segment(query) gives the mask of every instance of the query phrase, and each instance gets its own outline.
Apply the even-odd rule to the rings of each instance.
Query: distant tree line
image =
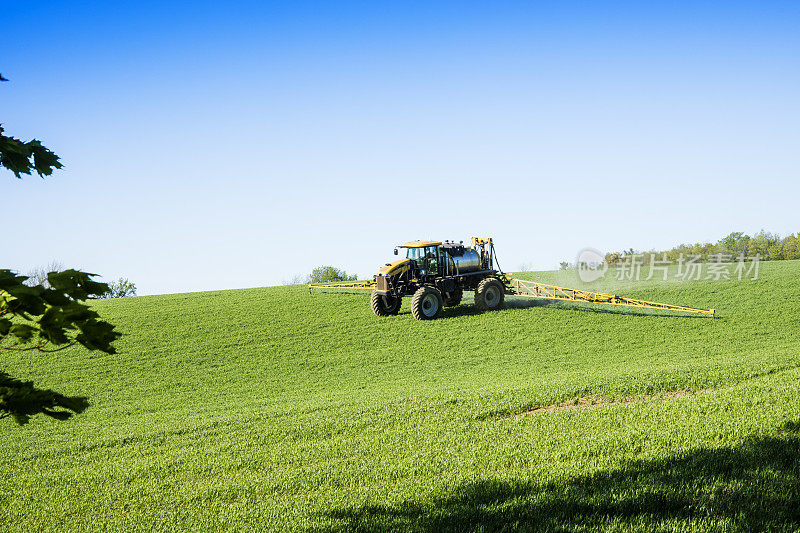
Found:
[[[126,278],[119,277],[119,280],[108,282],[109,290],[100,297],[102,298],[119,298],[131,296],[136,296],[136,285]]]
[[[357,274],[349,274],[343,269],[327,265],[315,267],[310,274],[305,275],[299,274],[283,280],[283,285],[313,284],[330,283],[357,281],[358,277]]]
[[[711,261],[720,256],[726,257],[726,260],[735,260],[739,258],[752,258],[759,256],[760,260],[781,260],[800,259],[800,233],[792,234],[782,238],[778,235],[762,230],[753,236],[748,235],[742,232],[733,232],[715,243],[705,243],[681,244],[668,250],[652,250],[645,252],[639,252],[633,249],[609,252],[604,256],[609,265],[613,265],[625,260],[626,256],[637,254],[655,254],[659,260],[665,258],[669,261],[677,261],[680,257],[699,256],[705,261]]]
[[[647,256],[654,254],[659,261],[665,259],[672,262],[677,262],[682,255],[684,259],[699,255],[701,261],[711,262],[721,257],[726,261],[734,261],[738,259],[751,260],[757,256],[762,260],[785,260],[800,259],[800,233],[792,234],[784,237],[762,230],[753,236],[748,235],[742,232],[733,232],[715,243],[705,243],[681,244],[668,250],[657,250],[639,251],[632,248],[619,251],[612,251],[605,253],[605,262],[612,267],[630,259],[632,255]],[[561,261],[559,265],[561,270],[575,269],[575,264],[567,261]]]
[[[353,281],[359,280],[357,274],[350,275],[345,270],[330,266],[320,266],[314,269],[313,269],[309,277],[311,283],[327,283]]]

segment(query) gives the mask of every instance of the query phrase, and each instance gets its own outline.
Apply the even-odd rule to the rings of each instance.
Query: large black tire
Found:
[[[375,315],[381,317],[395,315],[397,315],[402,305],[402,298],[389,295],[383,295],[374,290],[371,295],[371,307]]]
[[[451,307],[459,305],[462,299],[463,295],[463,291],[461,287],[457,287],[454,291],[446,294],[443,299],[443,303],[444,307]]]
[[[411,302],[411,311],[414,318],[418,320],[429,320],[437,318],[441,313],[443,305],[443,299],[440,291],[434,287],[430,286],[423,286],[416,291],[413,296]]]
[[[505,289],[502,283],[497,278],[487,278],[480,282],[475,291],[475,305],[478,310],[494,310],[500,308],[504,301],[504,293]]]

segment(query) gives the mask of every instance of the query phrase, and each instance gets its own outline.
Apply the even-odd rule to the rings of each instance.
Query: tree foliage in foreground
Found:
[[[110,354],[116,353],[112,344],[120,335],[111,324],[100,319],[99,314],[83,302],[102,296],[109,290],[108,284],[92,281],[93,274],[72,270],[48,273],[49,287],[25,285],[27,277],[15,274],[12,270],[1,269],[0,274],[0,349],[6,350],[51,353],[76,345]],[[32,415],[41,413],[62,420],[76,413],[82,412],[88,405],[87,399],[82,397],[68,397],[50,390],[36,389],[31,382],[19,381],[0,370],[0,418],[12,417],[20,424],[26,423]]]
[[[111,343],[121,335],[109,323],[99,319],[99,315],[83,302],[88,299],[97,298],[109,291],[109,285],[91,280],[94,275],[75,270],[55,271],[47,273],[47,283],[25,284],[27,277],[15,274],[12,270],[0,269],[0,349],[42,353],[50,353],[78,344],[90,350],[97,350],[110,354],[116,352]],[[12,417],[19,424],[26,424],[32,416],[40,413],[62,420],[87,409],[88,401],[86,397],[69,397],[51,390],[36,388],[32,382],[17,380],[0,369],[0,418]],[[0,166],[8,169],[18,178],[35,172],[42,177],[51,175],[54,170],[62,168],[59,157],[36,139],[26,142],[3,134],[4,130],[0,124]],[[0,74],[0,81],[6,81]]]
[[[3,134],[4,130],[0,124],[0,165],[12,171],[17,178],[22,178],[21,174],[31,175],[34,171],[41,177],[52,175],[53,170],[62,168],[63,165],[59,162],[59,157],[47,148],[37,139],[26,142]]]

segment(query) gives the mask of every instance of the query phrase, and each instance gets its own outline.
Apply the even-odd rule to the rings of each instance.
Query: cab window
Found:
[[[426,268],[430,274],[438,273],[438,246],[430,246],[424,248],[425,252],[425,256]]]
[[[407,258],[410,259],[419,259],[423,257],[423,249],[421,248],[407,248]]]

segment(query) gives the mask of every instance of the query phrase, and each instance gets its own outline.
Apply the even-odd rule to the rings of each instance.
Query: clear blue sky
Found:
[[[800,31],[800,2],[365,2],[361,3],[163,2],[2,2],[0,72],[12,82],[0,84],[0,120],[9,135],[40,138],[62,157],[66,169],[45,180],[0,174],[0,195],[6,220],[0,265],[24,270],[55,260],[109,277],[128,276],[144,294],[271,285],[328,263],[367,277],[389,258],[396,243],[419,238],[466,239],[475,234],[495,237],[502,266],[511,271],[523,263],[550,269],[588,245],[600,249],[668,247],[682,242],[716,240],[732,231],[800,232]]]

